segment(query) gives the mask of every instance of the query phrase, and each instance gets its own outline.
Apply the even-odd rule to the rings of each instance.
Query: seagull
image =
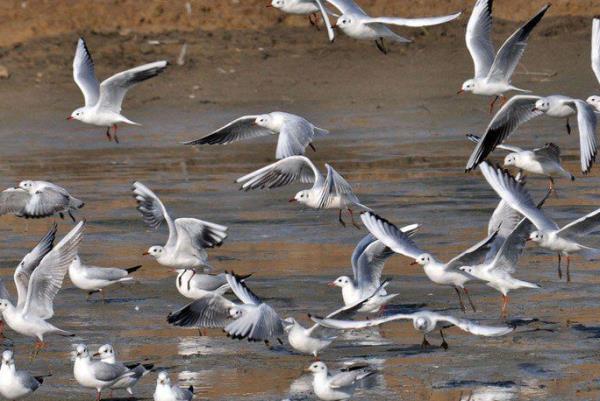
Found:
[[[371,234],[394,252],[415,260],[410,264],[418,264],[422,266],[427,277],[436,284],[445,285],[453,287],[457,293],[462,311],[466,311],[461,295],[460,288],[465,293],[474,312],[476,309],[465,286],[471,277],[467,274],[458,270],[460,266],[473,264],[483,258],[495,237],[496,233],[492,233],[486,238],[452,259],[446,263],[438,261],[433,255],[422,250],[416,245],[410,237],[410,232],[404,232],[385,219],[371,212],[365,212],[360,217]]]
[[[116,74],[99,84],[96,78],[93,60],[83,38],[79,38],[73,63],[73,76],[75,82],[82,92],[85,100],[85,106],[75,109],[66,120],[77,120],[89,124],[103,127],[107,127],[106,135],[109,141],[113,139],[118,143],[117,130],[117,124],[124,123],[140,126],[140,124],[132,121],[120,114],[123,100],[128,90],[137,84],[161,73],[166,69],[168,62],[164,60],[142,65]],[[113,128],[113,136],[110,132],[111,127]]]
[[[2,363],[0,369],[0,395],[4,398],[10,400],[17,400],[28,396],[39,388],[43,382],[44,378],[43,376],[33,376],[29,373],[25,371],[17,371],[16,369],[13,351],[9,350],[5,350],[2,354]]]
[[[316,151],[316,149],[312,143],[315,137],[327,135],[329,131],[317,127],[302,117],[289,113],[276,111],[267,114],[242,116],[204,137],[193,141],[185,142],[184,145],[209,145],[220,144],[224,145],[245,139],[279,134],[276,152],[276,159],[282,159],[296,155],[303,155],[307,146]]]
[[[537,116],[546,115],[550,117],[567,119],[567,133],[571,132],[569,121],[570,116],[577,115],[579,133],[581,169],[584,174],[589,172],[596,156],[598,144],[596,136],[596,127],[597,121],[593,107],[582,100],[559,95],[553,95],[545,97],[530,95],[518,95],[512,97],[494,116],[488,126],[485,133],[471,155],[466,167],[466,171],[470,171],[486,159],[489,154],[521,125]]]
[[[113,268],[106,268],[87,265],[83,264],[78,254],[69,266],[68,272],[70,279],[75,286],[83,290],[88,292],[88,300],[91,295],[99,291],[104,299],[104,288],[110,285],[121,282],[134,280],[129,275],[143,266],[139,265],[127,269]]]
[[[83,387],[96,389],[97,393],[96,401],[101,400],[101,393],[104,389],[108,389],[115,384],[129,377],[132,377],[136,374],[123,365],[113,364],[97,360],[93,360],[90,355],[87,346],[83,344],[79,344],[75,346],[75,359],[73,371],[76,381]]]
[[[198,272],[193,269],[176,269],[177,274],[176,282],[176,286],[180,294],[187,298],[196,300],[212,293],[222,295],[226,293],[230,288],[226,278],[226,274],[224,273],[215,274]],[[251,276],[251,274],[239,276],[241,280],[245,280]]]
[[[202,267],[211,268],[207,260],[208,256],[205,249],[220,246],[227,236],[228,227],[193,218],[179,218],[173,221],[161,201],[150,189],[140,182],[133,182],[133,193],[138,205],[137,209],[142,214],[145,223],[154,229],[158,228],[162,222],[166,220],[169,230],[169,236],[165,246],[156,245],[149,248],[144,254],[153,256],[159,264],[174,268],[189,268]]]
[[[380,311],[399,294],[388,294],[383,287],[372,296],[370,295],[381,286],[381,276],[385,262],[394,252],[377,239],[371,234],[367,234],[357,245],[353,252],[351,259],[351,263],[353,272],[353,278],[346,276],[341,276],[328,284],[333,287],[340,287],[342,291],[343,302],[347,306],[353,305],[367,297],[371,299],[361,307],[359,311],[368,313]],[[400,229],[411,237],[418,228],[418,225],[414,224]]]
[[[44,181],[38,181],[26,180],[20,182],[17,187],[9,188],[0,193],[0,215],[13,214],[18,217],[31,218],[44,218],[57,214],[63,219],[66,212],[74,222],[76,222],[72,212],[83,207],[85,203],[70,195],[67,190],[55,184]]]
[[[326,319],[316,317],[312,317],[313,321],[325,327],[341,330],[353,330],[377,326],[386,323],[398,320],[412,320],[414,328],[423,333],[423,341],[421,345],[424,348],[430,345],[426,338],[426,334],[430,333],[439,328],[439,330],[443,341],[441,347],[447,350],[448,344],[444,336],[443,331],[448,325],[457,327],[464,331],[475,335],[484,336],[500,336],[505,335],[513,331],[514,327],[504,326],[492,326],[482,325],[474,321],[466,319],[462,319],[427,310],[424,310],[409,314],[396,314],[376,319],[361,321]]]
[[[293,181],[298,180],[303,183],[313,183],[312,188],[298,192],[289,202],[298,202],[306,206],[317,209],[339,209],[338,219],[342,227],[346,225],[341,215],[344,209],[349,212],[353,225],[360,230],[360,227],[354,220],[352,207],[358,207],[369,211],[369,208],[361,204],[348,182],[335,170],[329,164],[325,164],[327,174],[325,178],[310,159],[304,156],[290,156],[239,178],[234,182],[242,184],[240,190],[262,189],[266,188],[271,189],[286,185]]]
[[[33,358],[45,345],[43,336],[53,334],[72,337],[72,333],[60,329],[45,321],[54,315],[53,300],[61,287],[68,267],[77,254],[77,249],[82,239],[85,222],[81,221],[54,247],[52,246],[56,232],[55,224],[30,253],[25,256],[15,271],[14,279],[17,290],[18,298],[16,307],[9,299],[0,299],[0,311],[5,322],[10,328],[22,335],[37,338]]]
[[[303,353],[311,355],[317,358],[320,351],[328,347],[337,337],[336,333],[326,329],[316,324],[308,328],[303,327],[296,319],[292,317],[284,318],[284,329],[288,336],[288,341],[294,350]],[[371,294],[355,303],[342,307],[327,315],[327,318],[340,318],[345,319],[353,317],[359,311],[374,297],[378,296],[388,283],[386,280],[383,284],[373,290]]]
[[[329,401],[347,400],[352,397],[358,382],[376,373],[375,370],[368,369],[363,366],[353,368],[351,367],[334,374],[329,373],[327,366],[322,362],[318,361],[313,363],[306,369],[313,374],[313,389],[316,395],[320,400]]]
[[[158,376],[157,381],[156,388],[153,397],[153,401],[189,401],[193,399],[193,392],[194,390],[192,386],[190,386],[186,389],[181,388],[176,385],[172,385],[170,379],[168,375],[165,371],[161,371]]]
[[[505,201],[501,200],[493,213],[488,226],[488,234],[497,230],[497,235],[492,246],[486,257],[484,263],[470,266],[460,266],[460,270],[482,281],[502,294],[503,302],[501,310],[501,316],[506,318],[508,314],[507,308],[509,300],[508,295],[509,291],[521,288],[541,288],[538,284],[532,283],[517,279],[512,276],[516,271],[518,260],[522,254],[532,228],[531,222],[526,218],[522,218],[521,214],[508,205]],[[544,198],[538,203],[537,208],[541,207],[551,193],[551,189]]]
[[[511,78],[525,50],[529,36],[535,27],[540,21],[550,6],[548,3],[539,12],[510,36],[504,43],[496,55],[491,38],[492,18],[492,8],[493,0],[477,0],[467,26],[466,35],[466,44],[474,63],[475,77],[464,82],[458,93],[471,92],[478,95],[495,96],[490,105],[490,113],[492,113],[495,102],[501,97],[505,103],[506,97],[502,94],[511,90],[523,92],[530,92],[511,85]]]
[[[222,327],[229,337],[236,339],[242,339],[246,338],[250,341],[263,341],[269,346],[269,339],[274,337],[278,338],[284,334],[284,323],[277,313],[271,306],[264,302],[250,290],[240,276],[226,272],[226,278],[234,294],[243,303],[235,303],[218,294],[212,293],[194,301],[182,308],[169,314],[167,321],[174,326],[185,327],[210,328]]]
[[[143,364],[141,363],[125,364],[116,361],[116,355],[111,344],[106,344],[98,348],[98,352],[92,356],[99,357],[102,362],[115,365],[121,368],[124,367],[130,371],[134,372],[134,375],[123,378],[111,386],[111,389],[125,389],[130,395],[134,395],[132,389],[140,379],[148,374],[154,366],[153,364]]]
[[[594,18],[592,26],[591,55],[591,62],[592,68],[597,80],[600,84],[600,18]],[[596,95],[595,96],[591,96],[585,101],[589,104],[594,107],[595,111],[600,114],[600,96]]]
[[[561,256],[567,256],[567,281],[570,281],[570,255],[578,253],[588,260],[597,260],[600,256],[600,249],[591,248],[580,244],[576,241],[577,237],[585,236],[595,231],[600,225],[600,208],[560,228],[555,222],[547,217],[533,202],[529,193],[523,184],[515,180],[509,172],[491,167],[488,163],[484,162],[480,165],[480,169],[488,183],[501,198],[509,205],[531,221],[537,230],[530,232],[528,239],[535,242],[542,247],[557,252],[559,277],[561,274]]]
[[[320,14],[325,24],[330,42],[333,42],[336,37],[328,17],[329,12],[324,6],[321,0],[272,0],[270,4],[266,7],[272,7],[280,10],[284,13],[298,15],[308,15],[309,22],[318,29],[318,15]]]
[[[442,24],[454,20],[460,16],[461,12],[456,13],[449,15],[436,17],[414,18],[384,17],[371,17],[364,12],[353,0],[326,0],[341,12],[341,14],[333,26],[334,28],[338,27],[347,35],[352,38],[360,40],[373,40],[378,48],[383,54],[387,54],[388,50],[383,39],[388,39],[394,42],[407,43],[412,41],[394,33],[387,25],[414,27],[422,27]]]
[[[555,191],[553,176],[565,177],[574,182],[575,178],[571,173],[564,169],[561,163],[559,146],[553,143],[547,143],[542,147],[531,150],[526,150],[516,146],[500,144],[497,148],[511,152],[504,158],[504,167],[513,166],[523,171],[546,176],[550,180],[549,189]],[[480,137],[468,134],[467,138],[475,143],[479,143]]]

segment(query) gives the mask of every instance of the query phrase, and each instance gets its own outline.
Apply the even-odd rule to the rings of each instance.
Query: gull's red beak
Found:
[[[269,8],[273,7],[272,4],[265,5],[267,6],[265,7]]]
[[[337,28],[337,23],[335,23],[331,26],[333,29]]]
[[[524,241],[527,242],[528,242],[532,240],[531,238],[528,238]]]
[[[534,112],[538,111],[537,107],[534,107],[532,110],[532,112]]]
[[[65,119],[68,120],[72,120],[75,119],[71,116],[69,116]]]
[[[331,287],[336,287],[335,282],[331,282],[327,283],[328,286]]]
[[[291,200],[290,198],[288,202],[296,202],[296,199],[295,198],[291,198]]]
[[[411,265],[415,265],[419,263],[416,261],[414,261],[409,264]]]
[[[145,251],[147,252],[143,252],[142,255],[145,256],[149,255],[149,252]]]
[[[101,355],[99,354],[101,353],[97,352],[92,355],[93,357],[97,357]]]
[[[464,93],[464,91],[465,90],[461,89],[455,94],[459,95]]]

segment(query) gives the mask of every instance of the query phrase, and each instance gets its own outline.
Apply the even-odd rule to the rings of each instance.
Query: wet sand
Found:
[[[394,47],[386,58],[371,45],[341,37],[329,46],[321,33],[305,28],[275,27],[263,33],[232,31],[118,35],[87,32],[86,38],[101,77],[125,67],[165,57],[174,60],[183,42],[190,44],[188,62],[133,90],[125,102],[124,115],[145,125],[120,129],[121,144],[108,143],[102,130],[63,120],[83,99],[72,81],[70,67],[75,35],[62,35],[5,49],[2,61],[13,75],[1,83],[0,108],[0,169],[5,187],[24,179],[51,179],[87,202],[79,217],[86,217],[89,226],[80,252],[84,260],[97,265],[126,267],[142,263],[137,284],[116,286],[106,294],[110,302],[85,302],[85,294],[67,282],[55,302],[54,324],[77,333],[74,343],[83,341],[93,347],[112,341],[121,360],[148,359],[177,377],[182,385],[195,385],[198,399],[243,400],[313,399],[302,371],[312,358],[294,354],[287,345],[268,350],[264,345],[229,340],[217,329],[200,338],[196,331],[168,327],[165,315],[188,302],[175,290],[173,274],[140,254],[151,245],[165,242],[167,231],[149,232],[138,215],[129,188],[138,179],[153,188],[174,216],[194,216],[230,226],[230,236],[223,247],[210,252],[210,260],[217,269],[254,274],[250,286],[281,313],[305,320],[306,312],[325,313],[338,307],[342,294],[325,286],[331,279],[350,272],[350,253],[366,231],[338,226],[335,213],[303,210],[285,201],[303,186],[297,185],[268,192],[239,192],[233,179],[274,160],[274,137],[219,147],[193,149],[178,143],[199,137],[239,115],[279,109],[300,114],[332,132],[315,143],[318,152],[308,154],[319,166],[328,161],[351,182],[363,202],[398,224],[422,223],[415,240],[445,261],[481,238],[497,199],[480,174],[462,172],[472,145],[463,139],[465,133],[481,133],[489,121],[486,98],[453,94],[473,70],[462,39],[465,19],[458,25],[411,32],[415,44]],[[553,256],[542,250],[529,247],[521,262],[517,277],[542,284],[542,289],[511,292],[511,318],[518,327],[515,334],[493,339],[471,337],[453,328],[447,331],[450,350],[419,350],[421,338],[408,323],[393,324],[378,330],[348,334],[324,353],[322,359],[333,367],[350,362],[369,362],[382,370],[355,397],[367,400],[588,400],[600,397],[598,350],[600,332],[596,265],[574,257],[571,284],[558,280]],[[584,98],[599,91],[589,66],[589,20],[575,17],[544,20],[531,42],[513,83],[538,93],[562,93]],[[565,166],[577,176],[576,182],[558,181],[559,197],[550,199],[545,207],[561,224],[598,208],[598,168],[585,178],[579,172],[577,137],[568,137],[561,121],[542,118],[525,126],[512,143],[529,147],[554,141],[563,148]],[[45,400],[88,400],[95,396],[75,383],[69,358],[70,340],[49,338],[49,347],[30,367],[26,360],[32,341],[8,331],[16,351],[18,366],[40,373],[53,372],[36,396]],[[390,290],[400,293],[395,309],[430,308],[460,315],[453,290],[431,284],[420,269],[399,255],[387,262],[384,275],[393,279]],[[22,255],[42,236],[52,221],[28,221],[5,216],[0,220],[2,277],[9,279]],[[479,283],[469,287],[480,310],[467,316],[498,324],[500,294]],[[150,375],[136,388],[139,398],[151,398],[156,376]],[[546,180],[531,178],[529,184],[536,197],[545,193]],[[510,33],[514,23],[499,23],[494,36],[499,40]],[[59,227],[62,236],[72,226],[65,220]],[[589,237],[584,242],[598,246],[600,238]],[[432,334],[430,342],[439,343],[440,337]],[[147,45],[150,38],[165,44]]]

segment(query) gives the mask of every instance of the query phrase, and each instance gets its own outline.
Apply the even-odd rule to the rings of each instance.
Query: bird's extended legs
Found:
[[[99,391],[97,391],[97,394],[96,401],[100,401],[101,399],[101,392]]]
[[[342,218],[342,209],[339,210],[338,219],[339,223],[344,227],[346,227],[346,224]]]
[[[111,141],[112,141],[112,137],[110,133],[110,127],[107,127],[106,134],[108,140]]]
[[[30,359],[30,362],[34,360],[42,349],[46,348],[46,344],[42,341],[37,340],[36,343]]]
[[[569,120],[569,118],[567,118],[566,121],[566,127],[568,135],[571,135],[571,128]]]
[[[386,47],[385,48],[384,38],[382,37],[378,38],[380,39],[375,40],[375,43],[378,49],[385,55],[389,54],[388,53],[388,51]]]
[[[560,279],[562,279],[561,261],[561,254],[559,253],[557,254],[558,258],[558,265],[557,270],[559,280]]]
[[[459,287],[454,287],[455,290],[457,294],[459,299],[460,307],[463,313],[466,313],[466,309],[464,304],[462,298],[460,291],[458,288]]]
[[[466,295],[470,305],[475,313],[476,312],[477,312],[476,308],[473,302],[467,289],[468,288],[463,288],[463,290],[465,294]]]
[[[492,114],[493,112],[494,106],[496,102],[499,98],[499,96],[495,96],[493,100],[490,102],[489,109],[489,114]]]
[[[358,225],[354,219],[354,217],[352,209],[349,208],[347,209],[351,217],[351,221],[354,227],[360,230],[361,229],[359,225]]]
[[[508,316],[508,309],[509,297],[506,295],[502,295],[503,301],[501,312],[501,318],[502,318],[506,319]]]
[[[117,134],[117,126],[115,123],[113,126],[113,137],[116,143],[119,143],[119,140]]]
[[[570,270],[570,257],[568,254],[566,257],[567,261],[566,274],[566,281],[569,282],[571,281]]]
[[[444,330],[440,329],[440,334],[443,340],[440,346],[442,348],[445,350],[449,349],[448,348],[448,344],[444,336],[443,331]]]
[[[318,16],[316,13],[313,13],[308,16],[309,21],[311,25],[315,27],[319,32],[320,30],[320,28],[318,24],[319,17]]]
[[[76,220],[73,215],[70,209],[68,212],[69,217],[71,218],[73,223],[76,223]]]
[[[430,346],[430,344],[426,338],[425,334],[423,337],[423,340],[421,344],[421,349],[424,349]]]

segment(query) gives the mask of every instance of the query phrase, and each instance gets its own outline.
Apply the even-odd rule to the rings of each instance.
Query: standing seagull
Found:
[[[45,346],[44,335],[55,334],[63,336],[74,336],[74,334],[57,328],[46,321],[54,315],[53,300],[60,289],[69,266],[77,254],[77,250],[83,236],[85,221],[78,223],[54,248],[52,245],[56,231],[55,225],[32,251],[25,256],[15,271],[14,278],[18,296],[18,301],[16,307],[9,299],[0,299],[0,310],[3,319],[10,328],[22,335],[37,338],[33,358]]]
[[[342,291],[343,302],[347,307],[354,304],[367,297],[371,299],[360,308],[360,312],[372,313],[382,309],[399,294],[387,294],[384,288],[378,290],[381,286],[381,277],[385,262],[394,252],[371,234],[367,234],[356,246],[351,257],[351,262],[353,274],[353,278],[346,276],[342,276],[328,284],[333,287],[340,287]],[[412,236],[418,228],[418,224],[414,224],[400,229],[409,236]]]
[[[531,150],[526,150],[513,145],[507,145],[501,144],[496,147],[500,149],[511,152],[504,158],[504,167],[514,166],[525,172],[546,176],[550,182],[549,190],[555,191],[553,176],[564,177],[572,181],[576,179],[572,174],[563,168],[560,157],[560,149],[555,143],[548,143],[545,146]],[[467,135],[467,138],[473,142],[478,143],[480,138],[474,135]]]
[[[168,375],[165,371],[161,371],[158,376],[155,391],[153,395],[153,401],[189,401],[193,399],[193,392],[194,390],[192,386],[187,387],[189,388],[183,389],[176,385],[172,385],[170,379]]]
[[[266,7],[272,7],[280,10],[285,13],[297,15],[308,15],[309,22],[318,29],[318,16],[320,13],[327,30],[329,39],[332,43],[336,37],[328,17],[328,12],[321,0],[272,0],[270,5]]]
[[[227,280],[233,292],[242,303],[235,303],[216,293],[212,293],[194,301],[182,308],[169,314],[167,321],[172,325],[182,327],[213,328],[222,327],[226,334],[235,339],[242,339],[246,338],[250,341],[263,341],[268,344],[269,339],[282,336],[284,332],[284,322],[270,305],[264,302],[250,290],[241,278],[233,273],[226,273]]]
[[[506,171],[492,167],[485,162],[480,165],[481,171],[488,183],[503,200],[514,209],[530,220],[538,230],[530,232],[528,240],[536,242],[539,246],[557,252],[558,258],[558,270],[560,275],[561,256],[567,256],[567,281],[570,281],[570,255],[579,253],[588,260],[597,260],[600,256],[600,249],[591,248],[580,244],[576,241],[577,237],[585,236],[597,230],[600,225],[600,209],[599,209],[560,228],[554,221],[550,219],[534,204],[530,195],[523,183],[518,182]]]
[[[592,28],[591,51],[591,64],[592,68],[597,80],[600,84],[600,18],[594,18]],[[597,113],[600,113],[600,96],[595,95],[590,97],[585,101],[589,104],[594,107]]]
[[[342,211],[347,210],[351,217],[352,223],[356,228],[360,229],[353,216],[353,207],[369,210],[369,208],[361,204],[348,182],[328,164],[325,164],[328,173],[325,178],[310,159],[304,156],[290,156],[237,179],[236,183],[242,183],[241,189],[245,190],[281,187],[297,180],[303,183],[313,183],[312,188],[298,192],[289,202],[298,202],[315,209],[339,209],[338,218],[341,225],[345,226],[342,216]]]
[[[135,363],[126,365],[116,361],[116,354],[111,344],[105,344],[99,348],[97,353],[93,355],[100,357],[101,361],[106,363],[115,365],[121,368],[125,367],[125,368],[134,373],[134,375],[125,377],[112,385],[110,389],[125,389],[132,396],[133,392],[132,388],[137,384],[140,379],[148,374],[154,366],[153,364],[149,364]]]
[[[579,134],[581,171],[585,174],[589,172],[596,156],[598,144],[596,133],[597,119],[592,106],[582,100],[559,95],[555,95],[544,97],[529,95],[518,95],[513,97],[495,114],[488,126],[485,133],[470,156],[465,171],[470,171],[486,159],[489,154],[524,123],[538,116],[545,115],[555,118],[566,118],[567,133],[571,132],[569,121],[570,116],[577,116]]]
[[[448,345],[442,331],[448,324],[459,327],[463,331],[476,335],[485,336],[501,336],[512,332],[515,328],[506,326],[489,326],[483,325],[471,320],[456,318],[452,316],[426,310],[421,311],[409,314],[396,314],[377,319],[362,321],[327,319],[312,317],[312,320],[319,324],[333,329],[344,330],[352,330],[377,326],[386,323],[398,320],[412,320],[414,328],[423,333],[423,341],[421,345],[423,348],[430,345],[426,338],[426,334],[439,328],[443,342],[440,347],[447,349]]]
[[[104,300],[104,288],[110,285],[121,282],[134,280],[129,275],[143,266],[139,265],[127,269],[111,268],[105,268],[88,265],[83,264],[78,254],[69,266],[68,272],[70,279],[75,286],[83,290],[88,292],[87,300],[93,294],[97,292],[101,293]]]
[[[327,401],[334,401],[347,400],[351,398],[359,381],[363,380],[367,377],[377,372],[363,367],[353,369],[349,368],[334,374],[330,374],[326,365],[322,362],[315,362],[306,369],[313,374],[313,389],[316,395],[320,400]]]
[[[181,268],[210,267],[207,260],[208,256],[205,249],[220,246],[227,236],[228,227],[193,218],[180,218],[172,220],[162,202],[150,189],[140,182],[133,182],[133,194],[138,204],[137,209],[142,214],[145,223],[154,229],[158,228],[162,222],[166,220],[169,232],[168,240],[164,246],[151,246],[143,255],[151,255],[162,265],[174,268]]]
[[[388,50],[384,43],[384,39],[388,39],[394,42],[406,43],[411,41],[403,37],[392,31],[387,25],[414,27],[422,27],[442,24],[454,20],[460,16],[461,12],[449,15],[436,17],[414,18],[384,17],[371,17],[367,14],[352,0],[326,0],[342,13],[333,27],[339,27],[347,36],[360,40],[373,40],[378,48],[383,54],[387,54]]]
[[[140,82],[153,77],[164,71],[167,66],[167,61],[158,61],[133,68],[116,74],[99,84],[96,78],[93,61],[85,42],[83,38],[79,38],[73,63],[73,76],[76,83],[84,95],[85,105],[73,111],[67,120],[78,120],[85,123],[108,128],[106,134],[110,142],[113,138],[118,144],[117,129],[117,124],[124,123],[135,125],[139,125],[120,114],[123,100],[128,90]],[[109,133],[112,126],[113,136]]]
[[[4,398],[10,400],[17,400],[28,396],[39,388],[43,382],[43,377],[41,376],[35,377],[25,371],[17,371],[16,369],[13,351],[9,350],[5,350],[2,354],[2,363],[0,369],[0,395]]]
[[[504,43],[496,55],[491,38],[492,20],[492,8],[493,0],[477,0],[467,26],[466,35],[466,44],[474,63],[475,71],[475,77],[464,82],[458,94],[465,92],[494,97],[490,105],[490,114],[496,102],[500,96],[506,102],[505,92],[512,90],[524,92],[529,92],[511,85],[511,78],[525,50],[529,36],[535,27],[540,21],[550,6],[549,4],[545,6],[532,18],[509,37]]]
[[[18,186],[13,188],[9,188],[0,193],[0,215],[9,214],[13,214],[18,217],[31,218],[42,218],[51,216],[58,213],[61,218],[64,218],[64,213],[68,214],[75,223],[75,219],[72,212],[83,207],[84,203],[80,200],[70,195],[67,190],[55,184],[44,181],[38,181],[26,180],[20,182]]]
[[[302,117],[289,113],[276,111],[267,114],[243,116],[229,123],[223,127],[204,137],[196,140],[183,143],[187,145],[209,145],[220,144],[224,145],[241,140],[271,135],[279,135],[276,151],[276,159],[282,159],[291,156],[304,154],[307,145],[316,151],[312,141],[317,137],[327,135],[329,131],[317,127]]]
[[[361,214],[361,219],[369,231],[380,241],[396,253],[401,254],[414,260],[411,264],[418,264],[422,266],[427,277],[436,284],[445,285],[453,287],[457,293],[462,311],[466,311],[461,295],[461,288],[468,299],[474,312],[476,309],[465,286],[471,277],[467,274],[458,270],[460,266],[473,264],[483,259],[495,237],[495,232],[489,236],[446,263],[440,262],[431,254],[420,249],[410,237],[409,233],[404,232],[385,219],[371,212]]]
[[[100,400],[102,391],[109,388],[118,382],[129,377],[133,377],[136,373],[121,365],[107,363],[102,361],[92,359],[86,345],[82,344],[77,344],[75,351],[75,360],[73,370],[74,376],[77,382],[82,386],[88,388],[96,389],[97,393],[96,401]]]

